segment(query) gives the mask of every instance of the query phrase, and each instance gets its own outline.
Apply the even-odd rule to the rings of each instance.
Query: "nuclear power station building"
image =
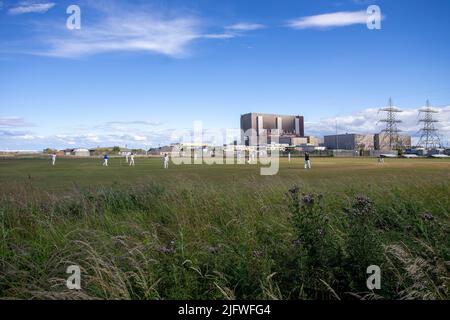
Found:
[[[241,115],[241,129],[243,132],[241,139],[241,143],[248,146],[253,145],[276,142],[281,144],[298,145],[308,143],[308,137],[305,137],[304,130],[304,117],[302,116],[282,115],[257,113],[249,113],[247,114]]]

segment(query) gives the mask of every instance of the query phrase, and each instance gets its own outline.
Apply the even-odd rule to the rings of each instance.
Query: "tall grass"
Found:
[[[287,188],[281,183],[250,180],[247,185],[233,185],[221,186],[211,183],[161,185],[149,182],[126,188],[120,185],[92,189],[76,188],[65,196],[50,194],[29,187],[3,193],[0,197],[0,296],[4,298],[49,299],[371,299],[449,299],[449,240],[450,182],[444,182],[423,187],[393,185],[386,193],[386,186],[367,186],[363,188],[340,186],[319,192],[305,186]],[[382,272],[382,290],[369,291],[366,286],[366,267],[372,264],[380,265]],[[75,264],[82,268],[82,290],[67,290],[66,285],[66,267]]]

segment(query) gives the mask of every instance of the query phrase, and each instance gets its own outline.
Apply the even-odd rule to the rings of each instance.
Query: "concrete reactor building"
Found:
[[[391,143],[389,138],[390,137],[383,133],[379,134],[375,134],[374,138],[374,142],[375,150],[389,150],[391,149],[390,145]],[[397,145],[397,147],[405,149],[406,148],[411,148],[412,144],[412,140],[411,136],[403,135],[398,135],[397,140],[392,143]]]
[[[353,150],[374,150],[374,134],[361,135],[363,134],[339,134],[337,135],[332,135],[324,136],[324,144],[326,148],[330,149]]]
[[[243,132],[241,139],[241,143],[244,145],[256,145],[266,138],[269,145],[274,139],[276,136],[278,143],[282,144],[297,145],[309,142],[307,137],[304,134],[304,116],[281,115],[257,113],[249,113],[247,114],[241,115],[241,129]]]
[[[364,151],[373,150],[388,151],[391,149],[389,145],[389,137],[384,134],[340,134],[336,135],[329,135],[324,137],[324,144],[326,148],[336,150],[336,149],[347,150],[366,150]],[[402,148],[409,148],[411,145],[411,136],[399,135],[398,138],[398,146]]]

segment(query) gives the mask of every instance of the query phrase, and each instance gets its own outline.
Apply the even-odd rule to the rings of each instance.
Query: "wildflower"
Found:
[[[355,216],[364,216],[372,212],[373,206],[373,202],[368,197],[362,196],[357,196],[352,206],[352,214]]]
[[[167,254],[171,254],[175,253],[176,249],[175,248],[175,242],[173,239],[169,244],[168,246],[157,246],[156,250],[161,253]]]
[[[257,258],[261,257],[263,254],[264,253],[260,250],[257,249],[253,251],[253,256]]]
[[[171,254],[175,253],[175,249],[171,247],[162,246],[158,246],[156,249],[158,252],[166,254]]]
[[[292,240],[292,244],[296,247],[298,247],[302,245],[303,241],[302,239],[297,239],[293,241]]]
[[[209,253],[213,254],[217,254],[219,251],[219,247],[217,246],[207,246],[206,249]]]
[[[300,190],[298,186],[296,185],[295,185],[290,189],[289,189],[287,194],[286,195],[291,197],[294,200],[296,200],[298,196],[298,194]]]
[[[311,193],[309,194],[302,193],[302,197],[301,200],[304,205],[306,205],[310,206],[314,204],[315,200],[315,195]]]

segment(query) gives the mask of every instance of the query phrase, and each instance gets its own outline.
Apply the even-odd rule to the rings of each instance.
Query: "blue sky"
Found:
[[[69,1],[39,0],[17,1],[0,0],[0,149],[40,149],[46,147],[92,146],[117,144],[138,147],[149,147],[170,142],[170,131],[175,128],[191,128],[194,120],[202,120],[205,128],[239,128],[239,115],[249,112],[261,112],[304,115],[306,119],[306,134],[320,135],[333,132],[336,117],[341,132],[379,132],[377,108],[384,106],[391,95],[395,104],[406,111],[401,116],[404,122],[402,129],[411,134],[418,132],[417,111],[428,100],[440,110],[441,128],[445,141],[450,137],[450,22],[450,2],[446,0],[327,0],[267,0],[133,1],[95,0]],[[382,30],[369,30],[360,18],[369,5],[379,5],[383,16]],[[81,30],[66,29],[67,7],[73,3],[81,7]]]

